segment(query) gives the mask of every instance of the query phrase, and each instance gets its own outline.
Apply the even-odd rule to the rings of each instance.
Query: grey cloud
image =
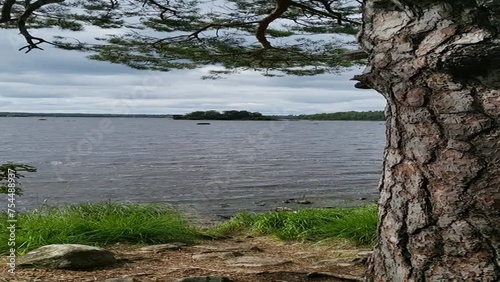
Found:
[[[193,70],[182,70],[165,73],[133,70],[124,66],[88,60],[83,53],[64,51],[47,46],[45,51],[34,51],[26,55],[16,50],[24,43],[15,31],[0,30],[0,36],[7,39],[0,42],[0,47],[3,51],[0,55],[0,102],[2,111],[125,113],[184,113],[197,110],[224,110],[235,109],[257,111],[270,114],[292,114],[357,110],[382,110],[385,103],[382,97],[373,91],[361,91],[353,88],[354,82],[349,80],[354,74],[362,72],[360,68],[351,69],[340,75],[320,75],[312,77],[289,77],[273,78],[265,77],[258,73],[247,71],[215,81],[204,81],[199,78],[207,74],[210,67]],[[87,32],[70,36],[92,38]],[[39,35],[50,36],[51,31],[39,30]],[[102,31],[92,30],[92,37],[102,35]]]

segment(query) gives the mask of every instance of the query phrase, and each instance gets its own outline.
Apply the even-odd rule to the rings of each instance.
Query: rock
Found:
[[[276,212],[289,211],[293,211],[293,209],[286,207],[277,207],[273,210]]]
[[[117,261],[111,252],[97,247],[75,244],[55,244],[51,245],[47,245],[31,251],[18,259],[18,267],[50,268],[53,269],[61,269],[78,270],[100,268],[115,264]]]
[[[232,218],[232,216],[220,214],[216,214],[216,218],[217,217],[221,219],[228,220]]]
[[[365,197],[362,197],[358,198],[358,200],[367,200],[367,198]]]
[[[290,260],[283,260],[270,258],[266,258],[253,256],[240,256],[242,257],[238,257],[231,259],[227,260],[226,263],[231,266],[241,266],[254,267],[273,266],[280,265],[293,262]]]
[[[215,246],[211,245],[195,245],[191,248],[203,250],[205,252],[211,252],[222,251],[220,247]],[[231,251],[233,250],[228,250]]]
[[[297,204],[302,204],[306,205],[311,204],[314,202],[307,200],[303,199],[303,200],[296,201]]]
[[[104,282],[138,282],[140,281],[134,278],[128,277],[126,278],[111,278],[101,281]]]
[[[234,282],[234,281],[230,279],[225,277],[215,276],[191,276],[193,277],[188,277],[179,279],[174,282]]]
[[[253,246],[248,249],[248,250],[252,252],[264,252],[264,250],[256,246]]]
[[[191,257],[195,260],[209,260],[221,258],[232,258],[237,257],[244,256],[242,253],[238,252],[213,252],[215,253],[210,253],[196,254]]]
[[[182,246],[186,246],[186,244],[180,243],[174,243],[172,244],[163,244],[146,246],[138,249],[139,252],[150,252],[159,253],[167,251],[171,251],[180,250],[182,249]]]

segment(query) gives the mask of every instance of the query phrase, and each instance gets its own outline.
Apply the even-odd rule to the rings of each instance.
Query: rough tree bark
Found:
[[[364,25],[359,37],[360,44],[370,55],[369,65],[357,79],[384,95],[388,102],[384,170],[380,186],[378,241],[371,261],[369,281],[500,281],[500,33],[500,0],[365,0],[363,8]]]

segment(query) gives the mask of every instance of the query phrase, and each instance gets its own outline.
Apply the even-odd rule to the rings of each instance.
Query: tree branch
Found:
[[[18,27],[20,32],[25,38],[28,44],[18,50],[22,50],[27,49],[26,53],[27,53],[34,49],[39,49],[44,50],[37,45],[44,43],[48,43],[54,45],[54,43],[49,42],[41,38],[33,37],[29,32],[26,26],[26,23],[30,16],[38,9],[46,5],[56,3],[60,3],[65,1],[63,0],[39,0],[27,5],[24,13],[19,17],[18,22]]]
[[[5,23],[10,21],[11,19],[11,12],[12,8],[16,1],[14,0],[6,0],[2,8],[0,20],[0,23]]]
[[[259,23],[261,21],[251,21],[249,22],[238,22],[222,24],[211,23],[206,25],[199,29],[194,32],[187,37],[190,38],[194,38],[199,39],[198,35],[202,32],[209,29],[210,28],[214,27],[218,28],[225,27],[235,27]]]
[[[261,44],[267,49],[272,48],[271,44],[267,39],[265,35],[266,31],[269,26],[269,24],[278,18],[285,13],[292,4],[292,0],[275,0],[276,4],[275,9],[266,17],[260,21],[256,33],[256,37]]]
[[[337,18],[337,24],[341,25],[342,23],[342,14],[338,12],[334,12],[331,8],[331,2],[330,2],[327,0],[315,0],[321,3],[327,11],[328,12],[333,15]]]
[[[174,16],[177,15],[177,11],[173,9],[167,7],[161,4],[160,4],[155,0],[145,0],[144,4],[147,4],[145,3],[149,2],[153,4],[163,10],[160,14],[160,18],[163,20],[165,19],[164,16],[165,13],[167,12],[171,12]]]
[[[341,13],[333,12],[330,7],[326,2],[325,7],[325,9],[329,12],[324,12],[313,8],[303,4],[291,1],[290,2],[291,6],[294,6],[310,12],[315,14],[337,19],[337,20],[339,24],[343,21],[343,22],[347,22],[352,24],[361,25],[362,23],[345,18],[342,18],[342,14]],[[327,1],[320,1],[322,3]]]

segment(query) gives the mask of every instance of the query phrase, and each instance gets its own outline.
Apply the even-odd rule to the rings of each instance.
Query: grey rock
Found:
[[[249,248],[248,251],[255,252],[264,252],[264,250],[256,246],[253,246]]]
[[[304,199],[302,200],[300,200],[295,203],[299,204],[308,205],[313,203],[314,202]]]
[[[291,208],[285,207],[277,207],[272,210],[276,212],[291,211],[295,211]]]
[[[191,276],[193,277],[188,277],[179,279],[174,282],[234,282],[234,281],[230,279],[225,277],[215,276]]]
[[[181,250],[183,246],[186,246],[186,244],[180,243],[174,243],[172,244],[163,244],[146,246],[138,249],[139,252],[151,252],[158,253],[168,251]]]
[[[26,267],[59,269],[80,270],[98,268],[109,266],[115,264],[117,261],[112,252],[97,247],[75,244],[55,244],[51,245],[47,245],[31,251],[18,259],[18,267]]]
[[[273,266],[280,265],[293,262],[290,260],[286,260],[269,258],[252,256],[240,256],[242,257],[238,257],[227,260],[226,263],[231,266],[239,266],[254,267]]]

